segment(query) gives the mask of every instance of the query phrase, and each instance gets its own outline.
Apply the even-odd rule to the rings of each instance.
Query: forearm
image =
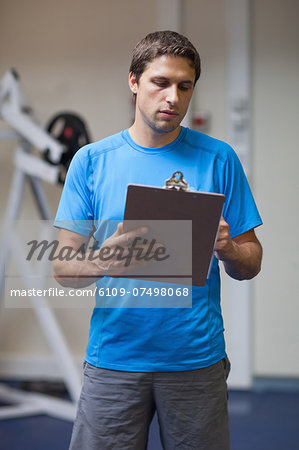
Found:
[[[217,258],[223,262],[226,273],[235,279],[240,280],[251,279],[257,275],[261,269],[262,251],[262,247],[255,234],[254,229],[251,229],[233,238],[230,235],[230,231],[228,223],[221,217],[215,249],[215,254]]]
[[[55,279],[63,286],[76,288],[88,286],[103,276],[119,277],[133,272],[142,265],[142,261],[134,258],[140,250],[149,251],[145,243],[135,249],[134,244],[136,238],[140,239],[148,230],[145,226],[123,233],[123,224],[119,223],[116,231],[108,238],[104,242],[102,246],[98,249],[86,252],[87,239],[75,233],[65,230],[61,230],[59,235],[60,239],[58,250],[59,257],[55,260],[53,266]],[[156,243],[150,250],[150,254],[154,255],[156,250],[161,244]],[[66,256],[64,257],[64,250]]]
[[[225,257],[220,258],[223,262],[225,269],[226,273],[235,279],[240,280],[248,280],[253,278],[259,273],[261,269],[262,253],[262,248],[259,242],[247,242],[240,244],[232,241],[232,246],[231,253]]]
[[[53,265],[54,272],[54,276],[58,283],[65,287],[71,287],[78,288],[87,286],[91,284],[101,278],[104,274],[100,269],[89,256],[89,254],[81,254],[80,256],[76,256],[76,252],[74,250],[73,255],[68,256],[68,261],[64,260],[56,260]]]

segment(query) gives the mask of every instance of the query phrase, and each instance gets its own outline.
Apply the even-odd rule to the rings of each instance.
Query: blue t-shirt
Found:
[[[176,140],[165,146],[157,148],[147,148],[137,145],[126,130],[80,149],[75,155],[68,171],[54,225],[88,236],[92,233],[93,223],[96,229],[100,220],[114,220],[119,221],[123,220],[127,187],[129,183],[162,187],[167,179],[177,170],[182,171],[192,190],[221,193],[225,195],[223,215],[230,228],[231,236],[235,237],[257,226],[262,223],[239,159],[231,147],[225,143],[198,132],[183,127]],[[101,297],[101,307],[95,307],[92,315],[86,359],[90,364],[107,369],[148,372],[193,370],[214,364],[225,356],[224,330],[220,302],[220,281],[218,260],[213,256],[210,274],[205,287],[192,287],[192,308],[131,308],[121,307],[111,307],[110,298]],[[103,277],[97,283],[99,288],[122,286],[130,293],[138,282],[134,280]]]

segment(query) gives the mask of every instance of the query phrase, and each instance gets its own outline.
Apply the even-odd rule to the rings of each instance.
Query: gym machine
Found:
[[[23,275],[25,279],[33,275],[33,271],[29,272],[28,265],[22,263],[25,259],[18,241],[17,232],[12,225],[18,220],[23,198],[25,183],[29,183],[33,199],[42,220],[51,220],[51,214],[47,199],[41,181],[45,181],[52,184],[63,183],[70,162],[77,149],[91,141],[85,123],[78,115],[68,112],[60,113],[52,119],[47,128],[43,127],[31,109],[24,104],[24,96],[19,85],[19,77],[15,69],[6,72],[0,83],[0,117],[11,129],[0,130],[0,140],[17,140],[17,145],[14,161],[15,168],[3,224],[0,258],[0,294],[4,292],[5,270],[5,265],[11,256],[19,273]],[[0,400],[9,406],[0,406],[0,419],[12,418],[40,414],[46,414],[67,420],[74,420],[77,403],[81,387],[81,380],[62,332],[47,298],[36,298],[34,296],[29,299],[50,347],[61,370],[61,374],[71,400],[61,400],[42,394],[25,392],[0,384]]]

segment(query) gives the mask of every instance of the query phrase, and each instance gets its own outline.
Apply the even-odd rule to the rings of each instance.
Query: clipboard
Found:
[[[192,236],[192,274],[188,275],[193,278],[191,284],[195,286],[204,286],[208,277],[224,203],[225,197],[223,194],[195,191],[188,191],[188,183],[184,180],[181,172],[175,172],[171,178],[167,180],[164,188],[133,184],[129,184],[127,190],[126,203],[124,217],[124,232],[134,228],[134,221],[138,221],[138,226],[141,225],[140,221],[161,221],[192,221],[192,230],[190,229]],[[181,236],[177,236],[177,241],[181,240]],[[176,174],[180,175],[179,179]]]

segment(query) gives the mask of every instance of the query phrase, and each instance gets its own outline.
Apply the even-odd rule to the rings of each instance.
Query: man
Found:
[[[112,308],[109,297],[101,298],[101,307],[94,309],[84,369],[84,381],[70,449],[103,449],[140,450],[146,448],[149,425],[157,410],[162,444],[165,449],[181,449],[228,450],[229,446],[226,379],[229,371],[229,362],[226,356],[220,302],[220,286],[218,260],[223,261],[226,272],[235,279],[251,279],[260,271],[262,251],[253,229],[262,223],[240,163],[235,153],[227,144],[197,132],[184,128],[180,124],[187,111],[195,84],[200,74],[200,59],[196,50],[186,37],[174,32],[166,31],[149,34],[135,46],[129,77],[129,86],[135,98],[136,109],[135,122],[129,129],[83,148],[74,157],[67,176],[55,223],[60,229],[60,246],[70,246],[76,251],[86,244],[93,230],[90,222],[94,221],[95,237],[100,220],[114,219],[121,222],[123,218],[127,185],[133,183],[160,187],[173,172],[181,170],[193,189],[225,194],[225,203],[210,274],[205,286],[192,288],[192,308]],[[128,268],[117,258],[78,258],[68,262],[56,261],[54,269],[57,280],[66,286],[85,286],[95,279],[102,289],[124,287],[129,293],[137,282],[126,278],[114,278],[114,275],[126,275],[138,261]],[[101,249],[108,248],[112,254],[116,247],[128,248],[134,238],[146,231],[142,229],[125,233],[120,222],[115,232],[102,243]]]

